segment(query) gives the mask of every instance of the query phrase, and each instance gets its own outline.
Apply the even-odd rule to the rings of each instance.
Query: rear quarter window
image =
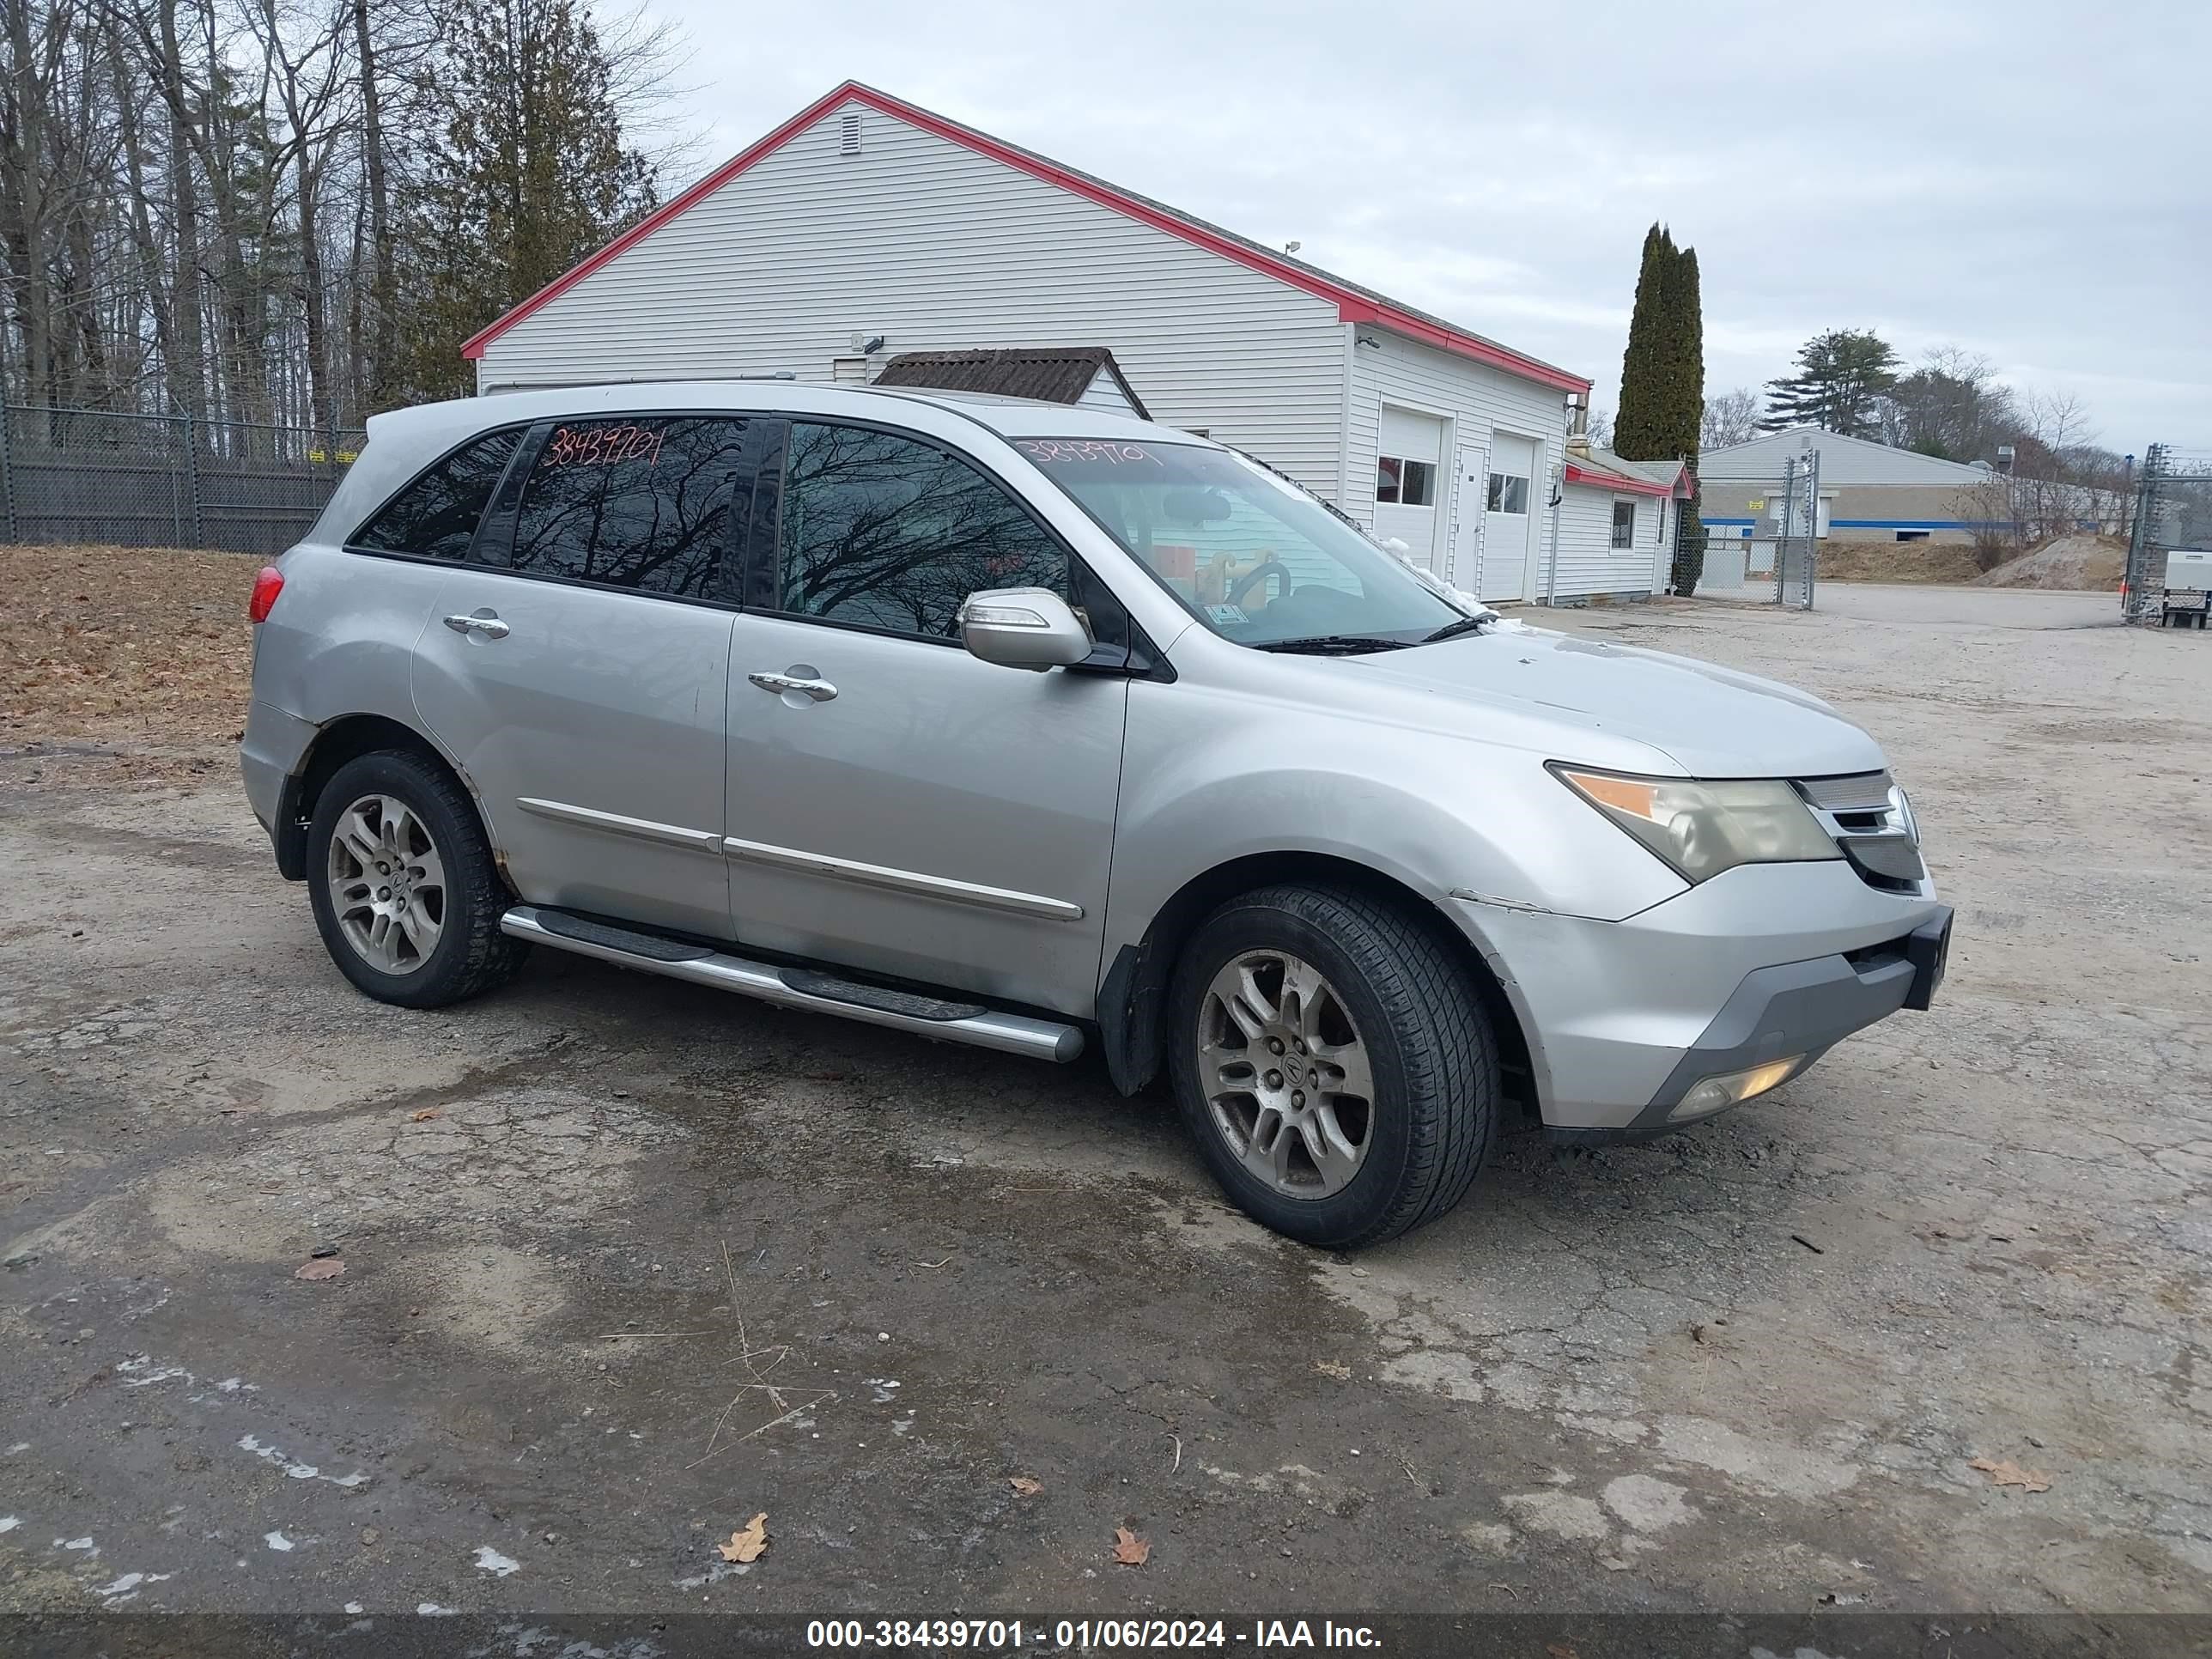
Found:
[[[458,561],[466,556],[492,495],[521,438],[520,428],[492,433],[471,441],[430,466],[398,493],[349,539],[349,545],[376,551]]]

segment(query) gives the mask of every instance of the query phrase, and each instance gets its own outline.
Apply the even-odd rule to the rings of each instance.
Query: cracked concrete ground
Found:
[[[1776,1095],[1668,1142],[1570,1158],[1512,1133],[1465,1206],[1437,1226],[1353,1260],[1308,1252],[1255,1229],[1217,1201],[1163,1097],[1121,1101],[1091,1060],[1062,1070],[789,1013],[541,951],[514,988],[461,1010],[416,1015],[358,998],[325,960],[301,889],[279,881],[236,787],[130,787],[127,756],[17,756],[0,763],[0,1608],[589,1612],[643,1622],[676,1610],[1065,1613],[1269,1607],[1700,1609],[2212,1611],[2211,977],[2203,945],[2212,915],[2212,649],[2199,636],[2087,627],[2007,594],[2008,610],[1802,616],[1693,604],[1572,614],[1564,626],[1779,674],[1825,694],[1881,735],[1915,796],[1960,934],[1941,1006],[1858,1036]],[[771,1546],[753,1565],[724,1564],[710,1546],[765,1510]],[[1111,1564],[1120,1524],[1152,1541],[1143,1568]],[[1976,1458],[2034,1471],[2049,1490],[1996,1485]],[[294,1277],[321,1249],[345,1264],[324,1283]]]

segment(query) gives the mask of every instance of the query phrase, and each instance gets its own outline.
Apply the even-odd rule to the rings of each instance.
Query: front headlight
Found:
[[[1711,781],[1641,777],[1585,770],[1553,763],[1553,774],[1692,884],[1741,864],[1838,859],[1842,853],[1790,784],[1783,780]]]

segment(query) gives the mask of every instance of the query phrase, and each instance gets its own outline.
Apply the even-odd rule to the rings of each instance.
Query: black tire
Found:
[[[446,769],[415,751],[392,750],[362,755],[344,764],[326,781],[318,798],[309,829],[307,876],[316,924],[332,961],[356,988],[379,1001],[415,1009],[446,1006],[498,988],[511,979],[528,956],[528,944],[501,933],[499,922],[509,902],[473,802]],[[437,943],[418,965],[404,973],[384,972],[363,956],[342,930],[330,888],[331,846],[340,817],[353,802],[374,793],[404,802],[431,835],[444,867],[442,912]]]
[[[1499,1094],[1496,1048],[1482,999],[1468,968],[1428,927],[1396,908],[1352,890],[1279,885],[1240,896],[1217,909],[1193,934],[1181,955],[1170,988],[1170,1074],[1179,1107],[1205,1162],[1232,1202],[1265,1226],[1310,1245],[1347,1250],[1377,1243],[1435,1219],[1460,1202],[1486,1158]],[[1214,1122],[1200,1077],[1197,1051],[1205,994],[1217,973],[1244,952],[1268,950],[1292,952],[1319,970],[1336,992],[1366,1045],[1374,1082],[1364,1157],[1350,1182],[1332,1195],[1308,1199],[1282,1194],[1246,1169]]]

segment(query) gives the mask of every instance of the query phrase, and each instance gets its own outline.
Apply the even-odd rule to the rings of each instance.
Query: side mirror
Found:
[[[965,599],[959,614],[962,641],[969,652],[980,659],[1001,665],[1041,672],[1083,661],[1093,651],[1093,641],[1085,623],[1060,596],[1041,586],[979,591]]]

